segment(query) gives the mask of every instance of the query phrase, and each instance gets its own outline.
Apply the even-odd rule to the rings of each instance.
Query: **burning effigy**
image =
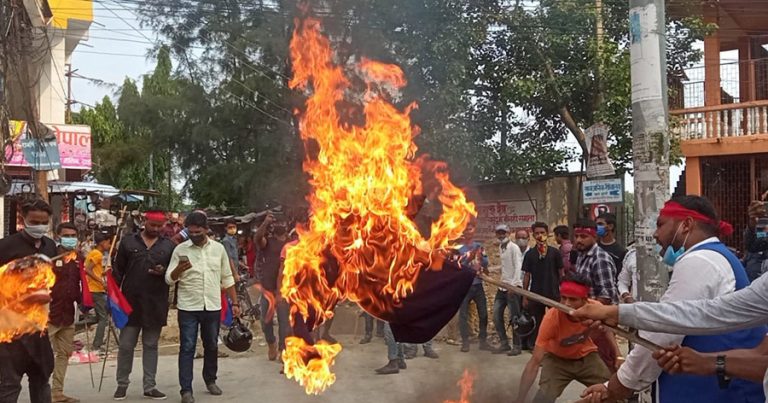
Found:
[[[0,343],[7,343],[22,335],[44,331],[48,320],[48,303],[50,299],[49,292],[55,281],[55,276],[51,259],[41,255],[34,255],[12,261],[0,267]]]
[[[309,395],[320,393],[336,381],[331,368],[342,346],[312,339],[310,331],[332,317],[335,304],[346,299],[355,302],[372,315],[389,322],[399,342],[425,342],[455,314],[461,300],[454,295],[466,292],[475,274],[459,270],[459,265],[446,258],[449,244],[462,236],[465,227],[476,214],[474,206],[450,180],[446,165],[418,155],[414,138],[419,132],[409,116],[416,104],[399,109],[388,100],[388,95],[407,85],[404,73],[398,66],[361,58],[351,72],[335,59],[330,40],[322,34],[320,21],[312,18],[297,20],[290,47],[293,75],[289,86],[308,95],[304,107],[298,112],[301,137],[307,153],[303,166],[310,179],[311,193],[308,197],[311,214],[307,227],[298,229],[299,242],[287,251],[280,294],[290,305],[294,336],[288,338],[282,357],[286,376],[297,380]],[[413,219],[420,209],[430,203],[440,205],[440,214],[430,223],[427,237]],[[350,108],[363,117],[362,123],[349,122]],[[360,92],[353,88],[351,75],[365,83]],[[440,299],[439,295],[453,295],[450,301]]]

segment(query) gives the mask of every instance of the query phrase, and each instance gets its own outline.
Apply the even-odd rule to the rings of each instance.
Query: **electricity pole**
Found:
[[[633,136],[633,155],[635,202],[635,232],[640,301],[657,301],[666,289],[669,276],[667,266],[662,263],[654,248],[656,243],[653,236],[659,211],[669,196],[669,157],[668,110],[666,71],[665,12],[664,0],[630,0],[630,48],[631,64]]]
[[[79,69],[72,70],[72,64],[66,64],[67,71],[64,73],[67,78],[67,85],[65,121],[68,124],[72,124],[72,106],[75,102],[72,98],[72,83],[73,73],[77,72]]]

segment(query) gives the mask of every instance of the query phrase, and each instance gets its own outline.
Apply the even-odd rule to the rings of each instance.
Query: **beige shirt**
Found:
[[[234,286],[234,280],[231,270],[229,259],[224,246],[219,243],[209,239],[206,244],[201,247],[194,245],[190,239],[176,246],[172,254],[169,268],[166,272],[166,282],[172,285],[174,281],[171,276],[180,261],[180,256],[188,256],[192,267],[180,275],[177,281],[178,295],[177,309],[188,311],[215,311],[221,309],[221,290]]]

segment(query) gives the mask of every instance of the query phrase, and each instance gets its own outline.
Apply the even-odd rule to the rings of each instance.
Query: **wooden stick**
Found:
[[[488,283],[535,301],[545,305],[559,310],[569,315],[573,309],[561,303],[524,289],[520,287],[513,286],[484,274],[479,274],[478,277]],[[610,329],[616,334],[636,344],[640,345],[653,352],[664,349],[662,347],[652,342],[633,333],[624,330],[620,328],[603,323],[602,325]]]
[[[114,249],[117,243],[118,235],[123,231],[126,220],[125,215],[127,208],[127,204],[123,206],[120,215],[119,219],[118,217],[117,227],[112,239],[108,255],[107,264],[106,270],[110,270],[112,266],[112,257]]]

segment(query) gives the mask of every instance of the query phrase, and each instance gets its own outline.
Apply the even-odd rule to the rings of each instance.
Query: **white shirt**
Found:
[[[522,253],[518,245],[510,239],[506,239],[500,244],[501,273],[501,281],[518,287],[522,287]],[[500,290],[505,291],[505,290],[500,288]]]
[[[619,295],[621,296],[626,293],[630,293],[633,299],[637,300],[638,291],[637,286],[638,282],[638,278],[636,258],[636,249],[631,246],[622,262],[622,269],[618,277],[618,285]]]
[[[223,245],[210,239],[201,247],[194,245],[190,239],[178,245],[174,250],[171,257],[169,268],[166,272],[166,282],[170,285],[177,281],[178,295],[177,309],[187,311],[215,311],[221,309],[221,290],[234,286],[234,280],[231,270],[229,258]],[[174,281],[171,276],[178,264],[180,255],[188,257],[192,267],[180,275],[178,280]]]
[[[684,253],[675,263],[673,274],[666,292],[661,298],[661,302],[688,300],[711,299],[735,291],[735,277],[732,269],[726,258],[717,252],[708,250],[693,250],[699,245],[719,241],[717,237],[711,237],[691,247],[693,251]],[[644,348],[634,348],[616,374],[622,385],[633,390],[642,390],[648,387],[658,378],[662,371],[650,351]],[[640,331],[639,335],[661,346],[668,346],[682,343],[685,335],[677,335]]]

